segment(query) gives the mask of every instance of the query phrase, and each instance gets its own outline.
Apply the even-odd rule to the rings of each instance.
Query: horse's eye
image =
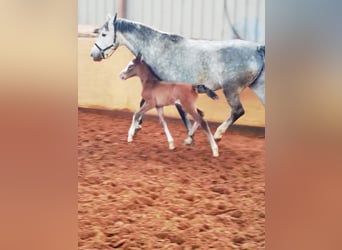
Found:
[[[102,34],[103,37],[107,36],[105,35],[107,34]]]

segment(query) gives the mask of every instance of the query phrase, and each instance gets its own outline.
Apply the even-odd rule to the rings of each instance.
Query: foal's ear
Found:
[[[141,62],[142,60],[142,53],[141,55],[140,51],[136,57],[136,61]]]

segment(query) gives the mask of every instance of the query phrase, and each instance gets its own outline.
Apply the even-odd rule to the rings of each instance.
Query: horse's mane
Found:
[[[115,28],[123,33],[130,33],[135,30],[134,27],[136,24],[135,22],[120,18],[118,18],[115,23]]]
[[[108,21],[106,22],[105,23],[102,27],[103,29],[104,27],[107,32],[109,30]]]
[[[115,23],[115,28],[123,33],[131,33],[135,31],[139,30],[141,34],[145,34],[143,35],[149,36],[153,34],[159,34],[163,39],[167,39],[173,42],[179,42],[185,38],[179,35],[167,33],[162,31],[160,31],[145,24],[121,18],[119,18]]]
[[[162,34],[163,38],[168,38],[173,42],[177,43],[185,39],[185,38],[179,35],[166,33],[164,33]]]

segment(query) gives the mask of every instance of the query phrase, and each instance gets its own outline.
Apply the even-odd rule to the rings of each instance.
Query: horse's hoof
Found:
[[[185,139],[184,142],[185,145],[191,145],[193,143],[193,139],[190,137],[189,137]]]
[[[135,128],[136,131],[138,131],[143,127],[141,125],[137,125]]]
[[[170,150],[174,150],[175,148],[174,143],[173,142],[169,142],[169,148]]]
[[[132,142],[133,140],[133,138],[132,137],[128,137],[127,142]]]

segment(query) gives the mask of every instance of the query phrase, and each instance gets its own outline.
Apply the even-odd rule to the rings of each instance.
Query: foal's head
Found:
[[[148,73],[148,69],[147,65],[143,62],[141,55],[142,54],[138,54],[138,56],[129,63],[123,71],[121,71],[120,75],[119,75],[122,80],[126,80],[134,76],[137,76],[142,77],[146,74]]]

